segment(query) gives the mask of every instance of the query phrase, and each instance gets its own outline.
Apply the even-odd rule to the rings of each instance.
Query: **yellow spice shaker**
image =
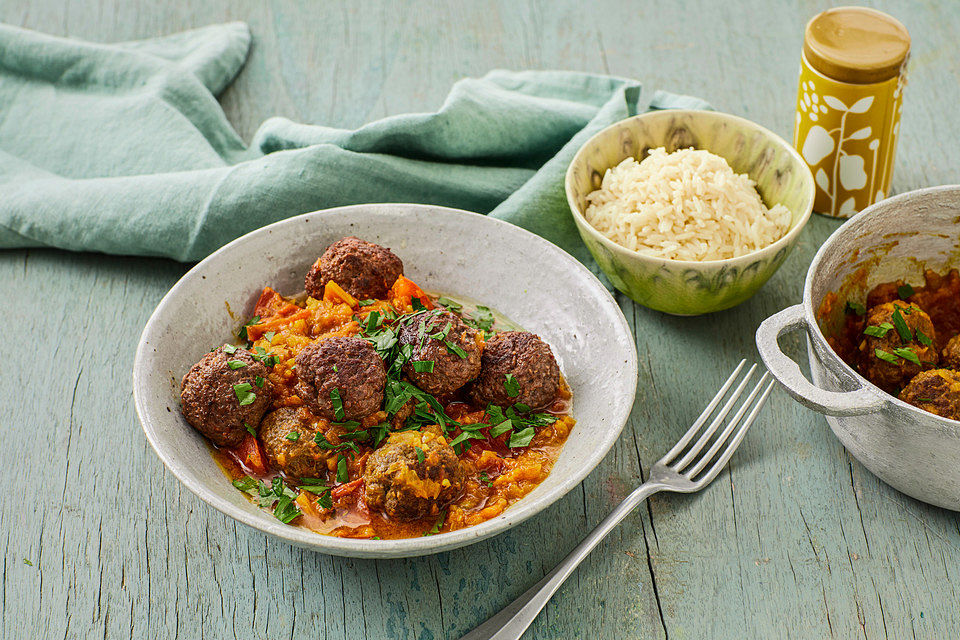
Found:
[[[845,218],[886,197],[890,186],[899,127],[906,63],[910,47],[910,37],[905,27],[893,17],[879,11],[863,7],[838,7],[819,14],[810,20],[805,29],[794,132],[794,144],[813,172],[817,184],[814,211],[831,216]]]

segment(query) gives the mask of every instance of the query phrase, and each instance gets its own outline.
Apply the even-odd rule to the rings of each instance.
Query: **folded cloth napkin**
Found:
[[[41,246],[119,254],[164,256],[183,261],[197,260],[246,232],[287,217],[327,207],[368,202],[414,202],[440,204],[493,215],[539,233],[587,263],[591,260],[579,239],[565,203],[562,177],[575,151],[592,133],[640,109],[707,106],[699,99],[660,93],[641,108],[637,81],[572,72],[492,72],[482,78],[458,81],[438,112],[389,117],[351,131],[272,118],[263,123],[248,148],[229,123],[215,97],[235,78],[246,58],[252,38],[245,23],[228,23],[148,40],[107,45],[54,37],[0,24],[0,248]]]

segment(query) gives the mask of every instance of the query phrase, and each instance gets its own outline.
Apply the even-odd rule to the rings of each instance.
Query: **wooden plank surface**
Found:
[[[752,334],[763,317],[799,300],[803,277],[813,253],[838,224],[816,216],[785,266],[755,298],[730,311],[703,318],[672,318],[619,299],[635,333],[641,366],[636,405],[621,441],[585,482],[542,515],[493,540],[433,557],[391,561],[341,559],[293,548],[234,522],[203,504],[166,473],[142,435],[132,405],[130,375],[136,340],[154,305],[187,268],[174,262],[40,251],[0,251],[6,345],[0,395],[0,474],[6,494],[0,505],[0,638],[455,638],[486,618],[539,579],[644,476],[651,463],[675,440],[740,356],[756,358]],[[821,418],[776,393],[733,462],[731,471],[700,496],[656,496],[621,526],[560,590],[525,638],[960,638],[960,533],[957,514],[923,505],[888,488],[847,455]],[[129,2],[102,0],[8,0],[0,5],[0,20],[52,33],[106,41],[141,38],[238,18],[250,23],[255,40],[247,67],[221,98],[228,116],[246,140],[268,115],[349,128],[384,115],[435,108],[456,79],[496,68],[569,68],[640,77],[647,86],[694,94],[789,137],[803,23],[827,2],[548,2],[518,1],[434,4],[411,2]],[[934,2],[879,2],[908,25],[915,42],[894,183],[895,192],[956,181],[960,132],[955,112],[960,99],[960,11]],[[801,359],[799,339],[787,343]]]

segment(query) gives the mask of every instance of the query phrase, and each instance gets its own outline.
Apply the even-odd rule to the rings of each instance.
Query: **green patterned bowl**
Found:
[[[664,110],[639,115],[611,125],[588,140],[575,156],[567,171],[565,185],[568,202],[581,237],[601,268],[615,286],[639,304],[674,315],[698,315],[730,308],[750,298],[783,263],[811,214],[814,196],[814,179],[804,160],[786,141],[763,127],[742,118],[712,111]],[[736,173],[747,173],[757,184],[757,188],[766,205],[783,204],[792,212],[792,226],[785,236],[767,247],[738,258],[699,262],[664,259],[644,255],[617,244],[594,229],[584,217],[587,195],[599,188],[605,172],[630,156],[643,159],[651,149],[663,146],[669,152],[688,147],[707,150],[726,159]]]

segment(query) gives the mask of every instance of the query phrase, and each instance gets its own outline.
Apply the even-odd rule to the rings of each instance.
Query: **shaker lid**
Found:
[[[903,24],[885,13],[865,7],[839,7],[822,12],[814,17],[806,24],[803,51],[809,64],[826,76],[842,82],[863,84],[879,82],[897,76],[910,48],[910,36]]]

